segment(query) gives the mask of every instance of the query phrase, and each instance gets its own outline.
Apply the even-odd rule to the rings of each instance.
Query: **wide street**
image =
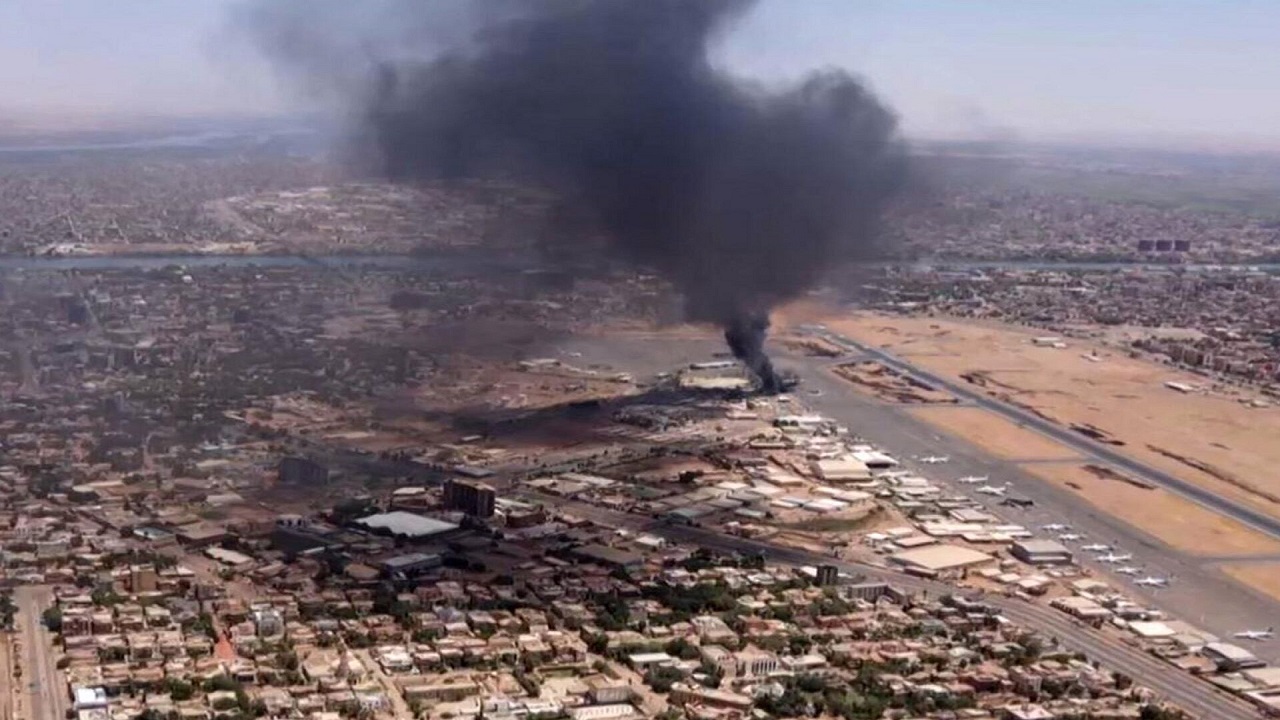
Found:
[[[21,644],[21,663],[24,673],[20,680],[24,689],[22,707],[17,715],[26,720],[63,720],[69,700],[57,666],[51,633],[42,624],[42,612],[53,604],[53,592],[48,586],[22,586],[15,589],[17,635]]]

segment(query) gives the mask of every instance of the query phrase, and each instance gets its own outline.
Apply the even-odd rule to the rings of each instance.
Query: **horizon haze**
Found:
[[[1280,5],[1245,0],[1106,3],[1096,0],[1033,4],[1004,0],[956,4],[931,0],[848,2],[837,0],[763,0],[725,35],[716,50],[717,61],[734,73],[763,82],[790,80],[813,68],[840,67],[861,76],[898,115],[909,138],[1044,142],[1079,142],[1224,149],[1280,149],[1280,98],[1273,93],[1270,68],[1280,65],[1280,49],[1266,30],[1280,24]],[[31,0],[10,0],[0,7],[0,127],[22,130],[96,129],[95,124],[192,117],[278,117],[314,110],[314,103],[292,92],[236,33],[233,19],[244,0],[117,0],[109,5],[89,0],[68,0],[54,4]],[[376,0],[363,4],[371,15],[395,0]],[[315,3],[317,21],[336,4],[320,0]]]

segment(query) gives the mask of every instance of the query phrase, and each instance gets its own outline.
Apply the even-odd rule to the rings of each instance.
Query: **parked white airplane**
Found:
[[[1000,486],[984,485],[977,488],[975,492],[991,495],[1001,496],[1004,495],[1008,488],[1008,486]]]
[[[1100,562],[1111,564],[1125,562],[1132,559],[1132,554],[1121,554],[1109,553],[1096,558]]]
[[[984,475],[982,476],[966,476],[958,478],[957,482],[964,484],[974,484],[985,483],[989,481],[989,476]]]
[[[1146,576],[1148,577],[1138,578],[1133,581],[1135,585],[1149,587],[1158,587],[1160,588],[1167,587],[1170,581],[1168,578],[1157,577],[1153,576]]]
[[[1114,570],[1114,573],[1131,576],[1135,576],[1140,573],[1140,568],[1136,566],[1122,566]]]
[[[1061,523],[1053,523],[1042,526],[1042,530],[1049,532],[1057,532],[1069,530],[1071,526]]]
[[[1083,539],[1083,535],[1075,533],[1063,533],[1058,535],[1058,539],[1065,542],[1072,541],[1077,541]]]
[[[1258,641],[1272,638],[1274,629],[1269,627],[1264,630],[1246,630],[1234,633],[1233,637]]]
[[[1108,552],[1112,549],[1110,545],[1095,543],[1096,544],[1083,545],[1080,549],[1087,552],[1091,552],[1104,553]]]
[[[949,462],[949,456],[925,456],[920,458],[921,462],[929,464],[937,464]]]

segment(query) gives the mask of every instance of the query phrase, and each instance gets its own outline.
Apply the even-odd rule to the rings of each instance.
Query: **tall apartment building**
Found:
[[[493,516],[495,511],[496,492],[492,486],[481,482],[467,480],[451,479],[445,484],[443,501],[446,509],[460,511],[479,518],[488,518]]]

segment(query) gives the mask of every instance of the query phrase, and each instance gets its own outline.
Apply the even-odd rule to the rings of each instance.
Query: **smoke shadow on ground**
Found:
[[[636,394],[568,401],[532,408],[514,408],[478,405],[444,409],[414,409],[404,406],[394,409],[396,415],[448,426],[462,436],[476,435],[510,448],[564,448],[580,445],[614,442],[643,441],[646,430],[660,429],[665,422],[668,427],[677,427],[683,423],[720,418],[723,408],[709,403],[733,397],[746,397],[745,393],[708,390],[658,387]]]

